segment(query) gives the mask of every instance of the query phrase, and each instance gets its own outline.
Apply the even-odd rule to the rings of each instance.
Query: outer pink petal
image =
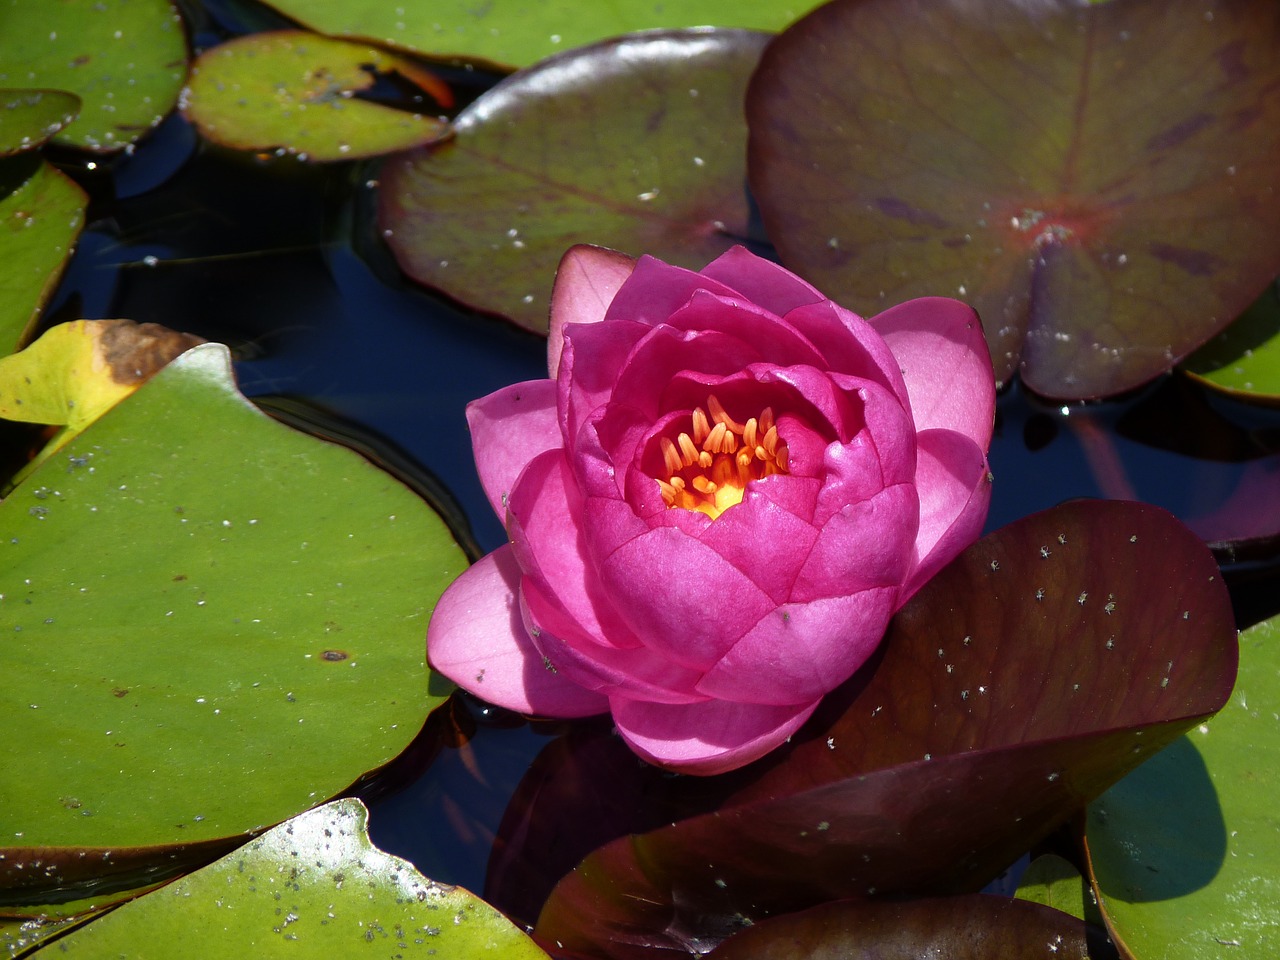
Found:
[[[920,509],[915,489],[906,483],[885,488],[872,498],[845,505],[821,526],[818,538],[796,578],[790,600],[800,602],[845,595],[875,587],[898,587],[915,567],[914,549]]]
[[[675,266],[649,256],[642,256],[637,260],[635,269],[614,298],[606,314],[608,320],[622,319],[637,321],[650,325],[660,323],[689,301],[697,290],[703,290],[722,296],[740,298],[738,292],[715,279],[687,269]]]
[[[900,603],[904,603],[932,576],[978,538],[985,522],[991,494],[989,469],[983,452],[968,438],[947,430],[929,430],[918,435],[918,461],[916,486],[920,499],[920,526],[915,545],[916,568],[906,582]]]
[[[655,704],[612,697],[611,705],[614,722],[621,736],[637,754],[657,765],[687,774],[710,775],[735,769],[757,759],[781,744],[801,726],[817,706],[817,701],[795,706],[775,707],[714,701],[679,706]]]
[[[590,414],[610,398],[620,369],[633,348],[651,329],[647,324],[620,320],[604,323],[567,325],[563,331],[563,345],[557,377],[557,411],[565,438],[570,443]],[[577,357],[585,357],[586,361],[579,366]]]
[[[756,256],[741,246],[734,246],[703,269],[702,275],[718,280],[764,308],[780,316],[797,307],[827,300],[825,296],[799,277],[777,264]]]
[[[469,404],[466,413],[471,432],[476,466],[483,488],[497,516],[505,520],[507,498],[523,468],[539,454],[562,446],[563,441],[556,417],[556,384],[549,379],[519,383],[503,388]]]
[[[523,626],[515,596],[520,572],[510,548],[504,546],[481,559],[450,585],[437,604],[429,622],[427,638],[428,657],[431,667],[486,701],[521,713],[563,717],[579,717],[605,712],[609,702],[599,694],[576,685],[543,668],[542,659]]]
[[[569,249],[561,259],[555,278],[551,302],[548,342],[548,368],[551,379],[556,379],[563,346],[564,327],[571,323],[593,323],[602,320],[613,298],[634,269],[635,259],[604,247],[580,244]]]
[[[985,451],[989,446],[993,425],[995,396],[992,364],[979,317],[969,306],[954,300],[935,297],[912,300],[894,307],[874,317],[869,323],[883,336],[896,357],[905,378],[917,431],[941,428],[960,432]]]
[[[899,588],[895,585],[843,596],[780,606],[765,617],[695,686],[698,692],[720,699],[774,705],[806,703],[816,700],[848,678],[869,657],[882,640],[889,620],[895,611]]]

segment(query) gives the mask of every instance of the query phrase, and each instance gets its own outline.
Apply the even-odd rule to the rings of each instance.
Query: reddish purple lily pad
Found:
[[[381,177],[379,220],[400,266],[415,279],[477,309],[507,317],[525,328],[546,333],[552,280],[564,251],[578,243],[602,245],[637,256],[645,252],[678,265],[699,268],[747,237],[749,213],[744,187],[746,130],[741,108],[746,84],[769,35],[745,30],[698,29],[637,34],[570,51],[510,76],[457,116],[453,140],[388,161]]]
[[[1159,508],[1137,503],[1080,500],[1017,522],[978,542],[927,585],[893,622],[880,660],[831,696],[800,741],[754,767],[755,781],[733,793],[719,810],[611,842],[589,856],[552,891],[537,923],[538,936],[597,956],[636,957],[654,947],[680,952],[720,940],[747,922],[837,899],[887,895],[933,896],[975,891],[1129,770],[1224,703],[1234,680],[1238,649],[1229,598],[1210,554],[1192,533]]]
[[[1192,7],[1158,0],[1119,0],[1095,5],[1073,0],[836,0],[790,27],[765,53],[748,95],[751,184],[783,262],[853,309],[873,315],[888,304],[927,294],[959,296],[981,314],[999,381],[1018,371],[1031,390],[1056,398],[1087,398],[1118,393],[1151,380],[1217,333],[1254,300],[1280,268],[1280,41],[1280,6],[1272,0],[1207,0]]]

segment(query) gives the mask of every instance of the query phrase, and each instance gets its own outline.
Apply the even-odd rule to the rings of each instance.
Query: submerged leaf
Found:
[[[1031,390],[1051,397],[1086,398],[1122,392],[1155,378],[1237,316],[1280,270],[1280,97],[1280,6],[1272,0],[1216,0],[1175,8],[1163,0],[1123,0],[1085,5],[1073,0],[835,0],[784,32],[765,54],[748,96],[751,183],[767,228],[785,262],[841,303],[870,315],[900,300],[931,294],[956,296],[971,303],[982,317],[999,381],[1018,371]]]

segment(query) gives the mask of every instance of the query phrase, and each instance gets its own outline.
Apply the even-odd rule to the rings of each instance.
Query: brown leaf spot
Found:
[[[320,655],[323,660],[334,662],[343,661],[347,659],[349,655],[345,651],[334,649],[330,649],[325,651]]]
[[[105,323],[100,336],[99,351],[115,382],[126,385],[139,385],[185,351],[205,341],[197,336],[172,330],[155,323],[138,324],[128,320],[116,320]]]

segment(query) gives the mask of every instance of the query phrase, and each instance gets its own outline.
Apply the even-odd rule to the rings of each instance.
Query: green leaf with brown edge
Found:
[[[687,28],[707,25],[777,31],[818,4],[811,0],[682,0],[677,4],[651,0],[612,0],[608,3],[582,3],[577,0],[490,0],[482,5],[464,0],[435,0],[430,5],[394,4],[379,0],[264,0],[268,5],[318,32],[363,39],[441,59],[476,62],[504,68],[523,67],[563,51],[642,30]]]
[[[48,88],[72,92],[82,100],[81,116],[54,137],[58,143],[97,152],[114,152],[136,141],[161,122],[175,105],[186,74],[187,48],[181,19],[170,0],[96,0],[92,4],[65,0],[9,0],[0,9],[0,86]]]
[[[16,180],[0,202],[0,260],[5,266],[0,272],[0,357],[17,349],[26,339],[41,309],[53,292],[83,227],[87,196],[81,188],[50,164],[38,161],[30,166],[26,156],[0,162],[0,178]]]
[[[1182,366],[1183,371],[1206,385],[1239,398],[1272,405],[1280,403],[1280,290],[1273,284],[1233,323],[1188,358]]]
[[[992,957],[1025,958],[1043,957],[1058,960],[1106,957],[1105,938],[1089,931],[1084,922],[1046,906],[994,896],[976,895],[902,902],[840,901],[763,921],[734,935],[708,954],[711,960],[914,960],[927,957],[944,957],[948,960],[985,960]]]
[[[37,148],[76,118],[81,106],[81,99],[74,94],[63,90],[0,88],[0,156],[9,156]]]
[[[762,761],[758,776],[714,812],[610,843],[590,855],[557,885],[538,919],[536,935],[594,955],[631,958],[652,947],[678,952],[726,935],[748,922],[832,900],[873,896],[926,896],[975,891],[1125,773],[1225,702],[1235,676],[1237,645],[1229,597],[1210,553],[1191,532],[1158,507],[1132,502],[1076,501],[1018,521],[977,542],[924,587],[896,617],[875,661],[824,703],[803,738]]]
[[[547,955],[497,911],[463,889],[428,880],[409,863],[377,849],[367,835],[367,809],[357,800],[345,799],[314,809],[278,826],[228,856],[164,888],[125,905],[47,947],[47,956],[85,957],[134,956],[145,943],[149,956],[191,956],[193,950],[207,960],[284,957],[326,959],[367,954],[371,950],[397,957],[444,956],[464,960],[490,955],[519,960],[546,960]]]
[[[44,904],[151,881],[337,794],[400,754],[452,687],[426,670],[424,635],[429,612],[446,585],[465,567],[465,558],[439,517],[406,488],[352,452],[290,430],[262,415],[235,388],[225,347],[205,343],[185,353],[97,420],[0,503],[0,666],[7,693],[0,705],[0,769],[0,890],[7,905]]]
[[[372,88],[378,75],[395,73],[412,80],[431,76],[408,59],[368,45],[337,40],[304,31],[277,31],[240,37],[207,50],[194,62],[182,112],[206,138],[232,148],[255,151],[285,150],[307,160],[334,161],[376,156],[424,144],[448,136],[449,125],[436,118],[359,99],[354,94]],[[449,97],[448,88],[438,81],[431,87],[437,95]]]
[[[388,161],[381,174],[379,221],[398,262],[411,277],[477,309],[504,316],[531,330],[546,333],[552,280],[564,251],[578,242],[610,247],[635,256],[648,253],[683,266],[701,267],[747,235],[749,214],[744,188],[745,125],[740,112],[746,81],[769,37],[742,30],[691,30],[624,37],[560,55],[507,78],[458,115],[454,140]]]
[[[1167,0],[1123,0],[1087,5],[1071,0],[835,0],[791,27],[765,53],[748,95],[750,183],[783,261],[837,300],[868,315],[913,296],[950,295],[968,301],[981,314],[999,381],[1018,373],[1041,395],[1075,400],[1119,393],[1154,379],[1224,327],[1280,272],[1280,120],[1280,6],[1272,0],[1211,0],[1174,14]]]
[[[1276,813],[1276,796],[1280,788],[1280,617],[1245,630],[1240,639],[1240,669],[1236,687],[1223,711],[1130,774],[1089,806],[1086,834],[1092,879],[1112,936],[1133,956],[1188,960],[1211,957],[1271,958],[1280,953],[1280,821]]]

